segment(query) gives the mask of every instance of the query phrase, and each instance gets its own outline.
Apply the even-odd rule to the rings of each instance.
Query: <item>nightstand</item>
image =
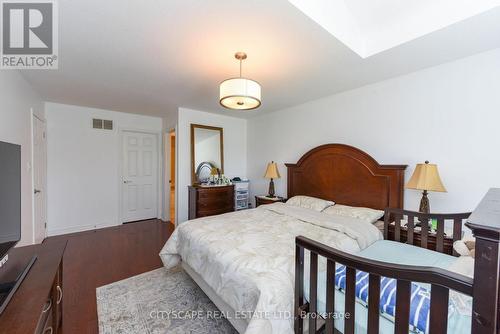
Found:
[[[264,196],[255,196],[255,207],[257,207],[261,205],[270,204],[280,202],[286,202],[286,199],[282,197],[268,198],[270,197]]]

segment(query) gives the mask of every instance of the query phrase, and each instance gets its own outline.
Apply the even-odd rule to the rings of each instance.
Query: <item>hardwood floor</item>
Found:
[[[162,263],[158,255],[159,252],[174,229],[173,224],[155,220],[122,225],[98,230],[51,237],[59,239],[63,238],[68,240],[63,262],[63,284],[64,288],[63,305],[63,334],[78,333],[98,333],[96,299],[95,288],[104,285],[161,267]]]

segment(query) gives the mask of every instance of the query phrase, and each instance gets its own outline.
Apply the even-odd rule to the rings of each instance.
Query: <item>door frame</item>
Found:
[[[164,197],[163,201],[164,209],[164,215],[163,217],[164,221],[170,221],[170,210],[172,203],[170,203],[170,199],[171,185],[169,181],[171,178],[171,133],[174,133],[175,141],[175,157],[174,172],[176,184],[175,183],[174,206],[174,221],[170,222],[176,226],[178,214],[177,208],[178,198],[178,149],[177,126],[174,127],[170,127],[163,131],[164,141],[163,139],[164,165]]]
[[[163,168],[163,154],[162,133],[161,131],[157,131],[125,127],[118,128],[119,136],[119,140],[118,147],[119,151],[118,178],[118,190],[119,198],[118,213],[119,225],[124,223],[123,210],[123,171],[124,165],[123,146],[124,132],[130,132],[154,135],[157,142],[157,170],[156,174],[157,184],[157,210],[156,219],[162,219],[163,212],[163,183],[161,179]]]
[[[35,193],[34,193],[36,185],[35,184],[35,118],[44,124],[43,131],[45,135],[44,148],[44,160],[45,170],[43,184],[44,191],[43,196],[45,197],[44,206],[43,208],[45,220],[43,228],[44,232],[44,240],[48,235],[48,194],[47,190],[48,186],[48,171],[47,164],[48,160],[47,151],[47,122],[45,118],[39,115],[30,107],[31,121],[31,169],[31,183],[32,187],[31,191],[32,199],[32,243],[37,243],[36,236],[36,216]]]

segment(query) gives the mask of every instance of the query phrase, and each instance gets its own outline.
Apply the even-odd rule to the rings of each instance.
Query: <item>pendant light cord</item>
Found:
[[[241,75],[239,75],[241,79],[242,75],[242,59],[240,59],[240,68],[239,72],[241,72],[239,74]]]

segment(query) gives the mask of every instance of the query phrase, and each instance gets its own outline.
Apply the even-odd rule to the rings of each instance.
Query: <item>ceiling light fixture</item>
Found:
[[[258,108],[261,104],[261,87],[259,83],[253,80],[242,77],[242,61],[246,59],[247,57],[246,53],[242,52],[237,52],[234,57],[240,61],[240,74],[238,78],[231,78],[223,81],[220,85],[220,103],[224,108],[239,110],[249,110]]]

